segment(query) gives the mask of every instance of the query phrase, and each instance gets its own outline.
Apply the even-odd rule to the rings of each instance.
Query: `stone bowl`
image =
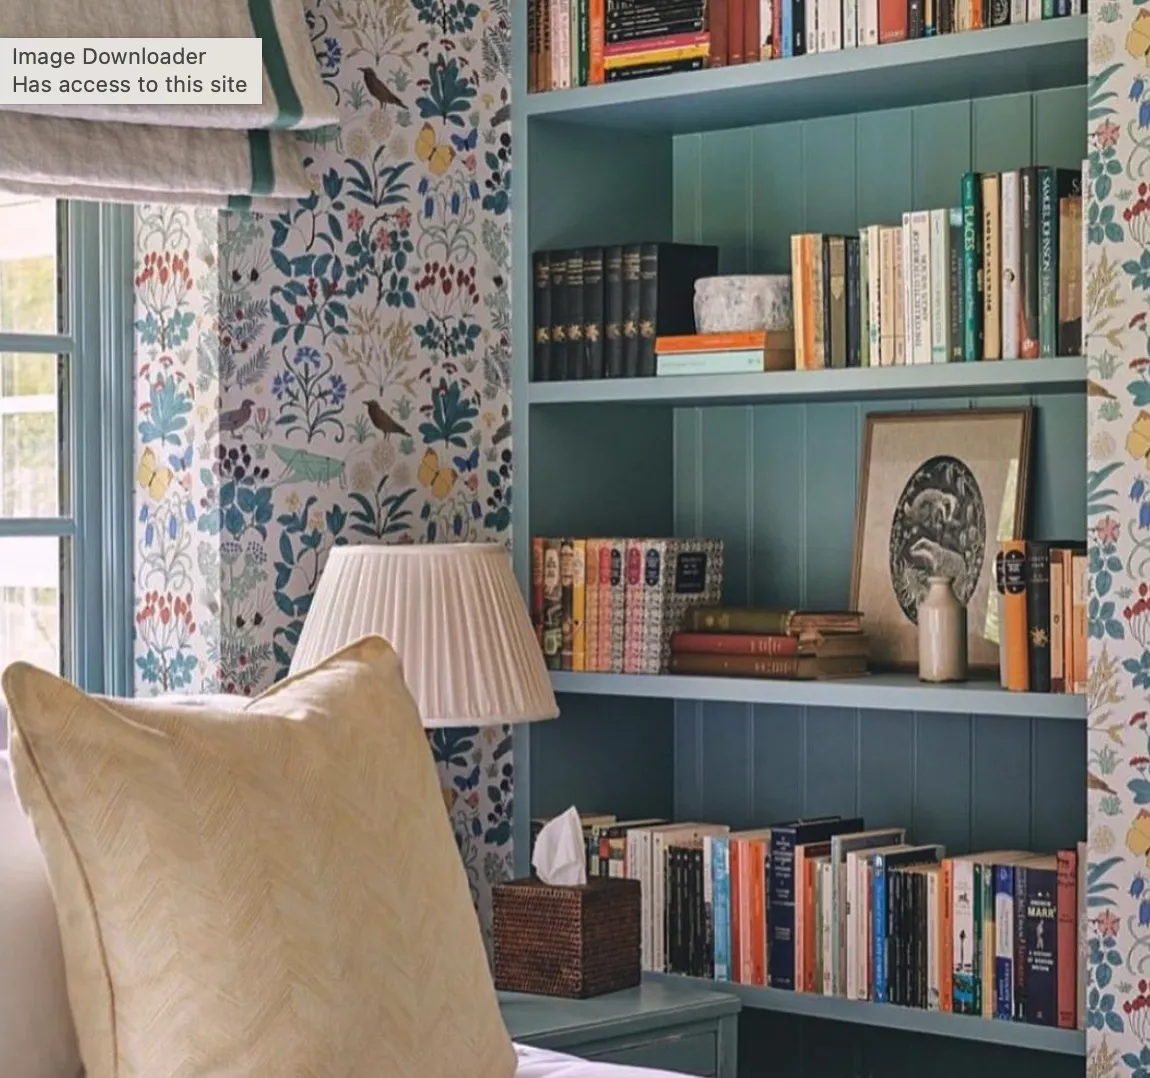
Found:
[[[699,278],[694,285],[694,314],[696,329],[699,334],[791,330],[793,320],[791,280],[790,275],[733,275]]]

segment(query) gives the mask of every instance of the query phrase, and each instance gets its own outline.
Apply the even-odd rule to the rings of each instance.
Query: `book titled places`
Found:
[[[600,84],[865,47],[1081,14],[1085,8],[1083,0],[786,0],[529,0],[527,7],[528,89],[531,93]]]
[[[899,223],[869,225],[855,237],[809,233],[791,237],[792,282],[796,368],[812,369],[1028,359],[1080,355],[1082,346],[1082,199],[1080,170],[1032,166],[998,173],[965,173],[954,206],[904,212]]]
[[[695,280],[717,274],[718,247],[670,243],[636,243],[631,244],[537,252],[533,257],[532,335],[533,339],[532,381],[545,381],[654,376],[656,372],[656,335],[694,334],[693,303]]]
[[[1010,848],[952,855],[941,844],[912,841],[905,826],[868,827],[863,817],[826,816],[737,831],[716,823],[630,820],[603,814],[583,816],[588,875],[629,877],[641,882],[641,958],[643,969],[853,1000],[1067,1029],[1084,1028],[1086,989],[1078,942],[1086,920],[1085,844],[1045,853]],[[533,837],[545,821],[532,821]]]

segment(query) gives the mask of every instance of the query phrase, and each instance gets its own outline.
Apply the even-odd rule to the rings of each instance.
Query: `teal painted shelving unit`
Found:
[[[744,1008],[759,1009],[775,1013],[870,1026],[910,1033],[924,1034],[1078,1057],[1085,1055],[1085,1034],[1081,1031],[1022,1025],[895,1006],[881,1006],[834,997],[737,984],[714,985],[714,982],[674,975],[650,974],[652,980],[673,982],[682,980],[730,992],[742,999]]]
[[[1065,19],[826,55],[526,96],[526,0],[512,0],[516,174],[513,196],[514,557],[526,590],[531,535],[713,534],[726,541],[726,603],[843,606],[847,598],[861,435],[871,410],[1032,404],[1037,415],[1032,464],[1032,535],[1085,537],[1086,365],[1082,358],[744,376],[531,384],[530,271],[533,250],[670,239],[719,245],[721,272],[789,272],[789,236],[802,231],[854,232],[861,224],[897,222],[904,210],[954,204],[963,171],[996,171],[1036,163],[1079,168],[1085,153],[1086,19]],[[552,677],[562,711],[560,721],[515,729],[517,872],[527,872],[529,820],[576,804],[585,811],[723,821],[736,828],[828,812],[863,815],[869,825],[906,824],[918,840],[943,842],[952,853],[978,848],[1059,848],[1084,837],[1085,705],[1083,698],[1004,693],[991,683],[933,688],[896,675],[811,685],[717,678],[643,677],[558,673]],[[1083,1034],[729,985],[741,996],[740,1073],[808,1078],[968,1077],[974,1072],[1077,1078],[1082,1070]]]
[[[866,678],[825,681],[781,681],[672,675],[660,676],[558,672],[552,674],[552,685],[557,693],[576,693],[603,696],[772,705],[790,705],[821,708],[846,707],[861,710],[891,710],[967,715],[971,713],[1028,719],[1063,719],[1082,724],[1087,716],[1084,695],[1045,695],[1012,693],[1001,690],[995,682],[973,681],[956,685],[925,686],[912,675],[873,675]]]
[[[963,34],[891,44],[882,48],[851,49],[800,58],[798,64],[743,65],[527,96],[525,115],[604,129],[682,134],[894,108],[1054,88],[1086,82],[1086,16],[999,28],[992,36]]]
[[[813,403],[837,400],[875,400],[944,401],[949,397],[994,394],[1083,393],[1085,386],[1085,361],[1080,357],[986,364],[955,364],[729,375],[720,378],[701,376],[529,383],[528,406],[625,403],[689,406],[746,403]]]

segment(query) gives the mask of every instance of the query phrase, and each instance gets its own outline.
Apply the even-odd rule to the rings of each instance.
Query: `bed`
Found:
[[[672,1078],[669,1072],[584,1060],[557,1052],[516,1044],[518,1063],[516,1078]]]

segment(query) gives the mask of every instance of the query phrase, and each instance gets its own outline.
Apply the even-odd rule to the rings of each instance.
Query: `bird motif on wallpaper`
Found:
[[[206,431],[206,437],[210,438],[217,434],[235,434],[242,430],[252,418],[253,410],[255,406],[253,401],[249,399],[244,399],[239,407],[221,412],[209,425]]]
[[[364,66],[359,69],[363,76],[366,89],[383,107],[393,105],[401,109],[407,108],[403,102],[389,88],[370,66]]]
[[[401,436],[408,436],[406,429],[386,412],[376,400],[367,401],[366,407],[369,419],[373,426],[388,438],[393,434],[397,434]]]
[[[1116,793],[1104,780],[1087,770],[1086,775],[1088,790],[1097,791],[1112,795]]]

